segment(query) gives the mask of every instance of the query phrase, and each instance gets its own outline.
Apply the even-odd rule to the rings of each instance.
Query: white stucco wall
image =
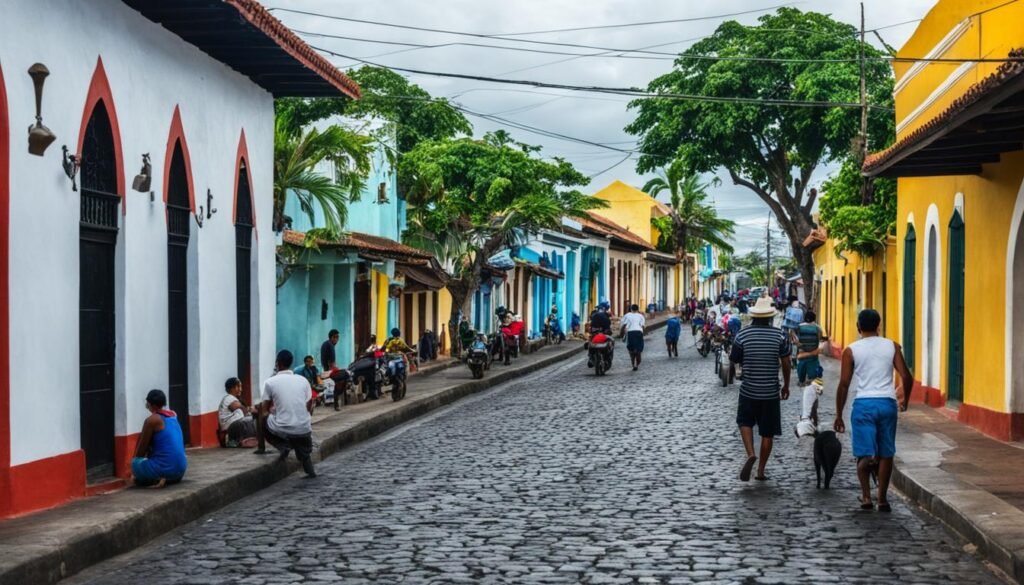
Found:
[[[200,228],[192,223],[190,286],[196,289],[190,308],[190,370],[190,415],[214,411],[223,392],[223,379],[236,374],[235,251],[231,209],[240,132],[245,131],[259,237],[254,244],[253,353],[254,385],[271,373],[274,351],[274,250],[270,225],[271,209],[273,105],[271,94],[116,0],[13,0],[5,3],[0,26],[0,58],[5,72],[11,131],[10,285],[12,466],[79,449],[79,198],[61,169],[61,144],[76,152],[87,92],[100,56],[109,80],[121,136],[127,203],[118,234],[116,408],[116,435],[138,433],[144,416],[143,399],[149,388],[168,389],[167,240],[162,188],[166,145],[175,106],[179,106],[190,157],[196,205],[206,203],[206,189],[212,190],[217,213]],[[31,79],[24,72],[36,61],[49,67],[43,102],[43,122],[59,137],[42,158],[27,154],[24,128],[34,121],[34,99]],[[130,189],[133,176],[139,171],[142,153],[152,154],[154,200]],[[42,14],[49,34],[38,34]]]

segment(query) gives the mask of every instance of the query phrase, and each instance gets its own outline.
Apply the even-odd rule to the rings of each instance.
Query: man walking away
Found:
[[[878,493],[878,511],[890,513],[891,507],[886,498],[893,467],[898,412],[907,410],[913,383],[913,378],[898,344],[879,335],[878,331],[881,320],[879,313],[873,309],[865,309],[858,314],[858,329],[862,339],[850,344],[843,352],[841,375],[837,391],[834,430],[840,433],[845,432],[843,413],[852,381],[855,392],[851,415],[853,451],[857,462],[857,473],[861,489],[861,509],[868,510],[873,508],[869,483],[872,470],[877,469]],[[898,403],[893,378],[894,369],[900,374],[904,389],[902,402]]]
[[[797,345],[797,364],[798,384],[802,387],[810,383],[810,381],[817,377],[820,366],[819,358],[820,346],[824,338],[821,328],[816,322],[816,314],[809,310],[804,313],[804,321],[791,335],[791,341]]]
[[[740,481],[749,481],[753,467],[758,458],[755,454],[753,439],[753,426],[757,426],[761,441],[756,480],[766,480],[765,467],[772,450],[774,437],[781,435],[781,400],[788,400],[791,369],[791,347],[788,337],[779,329],[772,326],[776,313],[770,298],[759,298],[749,312],[752,319],[751,325],[738,333],[732,347],[730,360],[743,366],[743,374],[737,412],[737,420],[747,457],[740,474]],[[780,394],[779,377],[780,365],[783,376],[783,380]]]
[[[334,369],[336,365],[336,356],[335,347],[339,340],[339,330],[333,329],[328,332],[328,338],[321,346],[320,353],[322,370],[328,372]]]
[[[312,430],[311,426],[312,390],[308,381],[303,376],[295,374],[290,369],[293,362],[293,356],[289,350],[283,350],[278,353],[276,360],[277,372],[264,383],[262,410],[264,414],[274,411],[266,417],[266,441],[279,450],[281,460],[286,459],[290,450],[294,450],[307,476],[312,478],[316,475],[311,457],[312,449]]]
[[[628,352],[629,352],[633,371],[637,371],[642,359],[642,354],[644,347],[644,340],[645,318],[643,314],[639,312],[639,308],[637,304],[630,305],[630,312],[623,316],[621,322],[621,328],[622,334],[626,339]]]
[[[666,345],[669,357],[678,357],[678,342],[681,331],[681,322],[679,318],[675,316],[671,316],[666,323],[665,334]]]

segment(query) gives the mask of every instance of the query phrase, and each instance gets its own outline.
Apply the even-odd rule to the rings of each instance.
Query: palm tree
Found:
[[[734,235],[735,221],[719,217],[715,208],[704,203],[707,198],[707,189],[715,183],[702,183],[696,175],[687,173],[682,161],[675,161],[643,186],[642,190],[655,198],[664,191],[669,191],[671,211],[667,216],[652,219],[652,225],[660,231],[659,246],[663,251],[677,254],[683,261],[684,273],[688,273],[688,252],[695,251],[704,243],[710,243],[721,251],[731,253],[734,249],[728,240]]]
[[[338,237],[347,222],[347,204],[359,197],[371,168],[373,148],[372,138],[338,125],[332,125],[322,130],[295,128],[288,114],[279,114],[275,121],[274,170],[273,194],[274,198],[274,231],[282,231],[285,226],[284,208],[289,192],[297,197],[302,210],[310,219],[311,224],[315,221],[315,207],[319,207],[325,221],[321,234]],[[334,169],[334,177],[318,172],[317,167],[324,161],[331,163]]]

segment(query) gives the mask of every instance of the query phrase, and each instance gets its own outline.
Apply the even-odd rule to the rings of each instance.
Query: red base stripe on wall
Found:
[[[989,436],[1002,441],[1015,441],[1024,438],[1024,413],[1006,413],[994,411],[983,407],[967,404],[962,404],[959,409],[957,420],[962,423],[970,426]]]
[[[217,433],[219,423],[218,412],[214,411],[205,414],[189,416],[189,419],[192,447],[219,447],[219,443]]]
[[[10,468],[8,472],[8,489],[10,497],[2,509],[2,517],[8,517],[53,507],[85,495],[85,451],[78,450],[73,452],[35,461]]]

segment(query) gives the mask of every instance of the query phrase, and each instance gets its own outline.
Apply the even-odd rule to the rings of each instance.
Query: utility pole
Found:
[[[771,231],[770,226],[772,214],[772,210],[769,210],[768,219],[766,227],[766,251],[767,249],[766,258],[767,269],[766,271],[767,285],[769,289],[772,287],[773,281],[773,276],[771,268]]]
[[[859,57],[860,77],[860,106],[861,111],[860,128],[858,143],[858,151],[855,156],[861,166],[864,162],[868,152],[868,106],[866,88],[866,75],[865,52],[866,39],[865,32],[865,14],[864,3],[860,2],[861,17]],[[862,177],[861,193],[862,197],[862,204],[869,204],[871,200],[871,189],[869,179]]]

